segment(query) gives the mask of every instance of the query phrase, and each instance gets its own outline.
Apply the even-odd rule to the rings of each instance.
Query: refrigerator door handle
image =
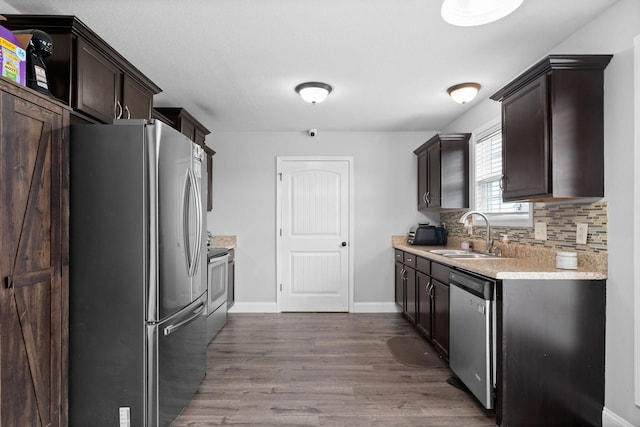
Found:
[[[194,173],[191,171],[193,182],[193,186],[196,205],[196,223],[197,227],[196,242],[196,252],[194,261],[193,274],[194,276],[198,268],[200,259],[202,254],[202,243],[204,222],[203,215],[203,207],[199,185]]]
[[[185,248],[185,252],[188,274],[189,277],[193,277],[197,269],[200,250],[202,223],[201,203],[198,192],[196,181],[192,170],[188,170],[185,179],[183,209],[183,236]],[[190,231],[190,201],[193,194],[196,210],[195,220],[196,224],[195,246],[192,250]]]
[[[198,318],[203,312],[205,308],[205,303],[201,302],[197,307],[192,310],[192,315],[185,319],[175,324],[171,324],[164,328],[163,332],[165,336],[167,336],[175,332],[184,326],[190,323]]]

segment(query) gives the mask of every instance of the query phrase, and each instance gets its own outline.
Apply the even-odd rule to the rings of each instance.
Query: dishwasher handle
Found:
[[[449,278],[450,284],[458,287],[485,300],[492,300],[493,298],[495,282],[487,278],[474,276],[457,271],[450,271]]]

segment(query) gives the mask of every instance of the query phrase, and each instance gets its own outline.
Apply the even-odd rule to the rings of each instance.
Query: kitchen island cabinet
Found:
[[[504,201],[549,201],[561,199],[604,197],[604,133],[603,129],[604,69],[611,59],[612,55],[550,55],[528,70],[492,96],[493,100],[501,101],[502,113],[503,175],[501,184]]]
[[[0,180],[2,187],[0,208],[0,275],[2,282],[0,292],[0,426],[66,426],[68,422],[68,313],[69,259],[68,226],[69,214],[68,147],[67,142],[70,110],[66,107],[36,92],[0,78]]]
[[[75,16],[41,15],[4,15],[8,20],[2,24],[12,30],[40,29],[52,37],[54,45],[53,54],[45,60],[49,85],[52,95],[73,108],[80,120],[110,123],[116,118],[147,119],[151,118],[154,95],[162,91],[159,87]]]
[[[469,141],[471,134],[467,133],[455,134],[438,134],[434,136],[413,152],[417,156],[418,181],[417,186],[418,190],[417,199],[418,210],[427,210],[431,208],[469,208]]]

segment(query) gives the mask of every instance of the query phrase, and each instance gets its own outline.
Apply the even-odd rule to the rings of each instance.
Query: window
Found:
[[[474,186],[475,190],[474,199],[474,208],[488,215],[492,225],[509,226],[532,226],[532,210],[529,203],[519,203],[503,202],[500,184],[502,176],[502,143],[501,124],[499,120],[493,122],[478,132],[474,134],[473,144],[474,162]]]

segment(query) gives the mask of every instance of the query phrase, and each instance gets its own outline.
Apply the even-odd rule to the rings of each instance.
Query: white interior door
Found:
[[[279,184],[279,222],[278,226],[279,292],[278,303],[281,311],[347,312],[350,308],[351,294],[350,256],[351,252],[351,181],[352,159],[331,157],[313,158],[291,158],[279,157],[278,162]]]

